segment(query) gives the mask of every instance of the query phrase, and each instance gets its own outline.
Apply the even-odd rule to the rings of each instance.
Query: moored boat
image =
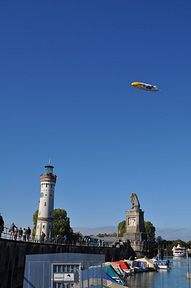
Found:
[[[185,247],[182,247],[179,243],[178,245],[173,247],[172,252],[173,250],[173,256],[176,257],[185,257],[186,255],[186,251]]]
[[[145,256],[145,257],[137,259],[136,259],[135,263],[137,262],[142,264],[137,266],[139,267],[140,266],[142,271],[144,272],[145,271],[156,271],[157,269],[156,264],[155,266],[155,262],[154,264],[151,258],[150,260],[149,258]]]
[[[169,270],[170,268],[170,262],[169,260],[165,260],[157,259],[153,258],[155,259],[152,259],[153,262],[157,267],[159,271],[160,269],[163,270]]]

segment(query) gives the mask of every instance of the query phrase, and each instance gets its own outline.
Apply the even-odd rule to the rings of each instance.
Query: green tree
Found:
[[[161,243],[163,240],[161,236],[158,236],[156,239],[157,244],[158,243]]]
[[[53,214],[53,231],[55,235],[58,235],[62,237],[66,235],[69,238],[71,238],[71,236],[73,233],[73,231],[71,227],[70,226],[70,220],[68,216],[67,218],[67,212],[63,209],[54,209]]]
[[[121,221],[118,225],[118,236],[122,237],[126,231],[126,221],[125,220]]]
[[[188,245],[189,244],[184,241],[180,239],[176,239],[178,240],[173,240],[172,243],[173,246],[178,246],[176,245],[180,244],[180,246],[187,247]]]
[[[34,212],[33,217],[33,222],[32,237],[34,241],[35,235],[37,222],[38,216],[38,209]]]
[[[149,221],[146,221],[144,222],[147,236],[147,239],[153,241],[155,240],[155,233],[156,229],[154,225]]]
[[[60,236],[58,237],[63,238],[65,235],[67,239],[71,241],[72,241],[74,237],[75,239],[77,238],[75,234],[70,226],[70,220],[68,216],[67,218],[67,212],[63,209],[54,209],[53,214],[53,234],[56,236]],[[38,215],[38,211],[37,209],[33,215],[33,222],[34,226],[33,231],[33,237],[35,234],[36,227],[37,223]]]
[[[35,228],[36,228],[38,216],[38,208],[33,215],[33,223]]]

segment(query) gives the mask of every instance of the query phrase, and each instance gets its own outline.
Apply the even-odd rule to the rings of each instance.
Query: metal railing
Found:
[[[19,235],[19,230],[11,231],[10,232],[10,228],[6,227],[5,226],[1,234],[1,238],[4,239],[10,240],[21,241],[30,241],[31,243],[32,239],[31,235],[28,236],[28,238],[26,234],[25,236],[20,234]],[[26,236],[26,240],[25,238]]]
[[[18,228],[14,231],[10,231],[11,228],[5,227],[4,228],[2,232],[0,238],[10,240],[18,241],[29,242],[45,244],[66,245],[85,246],[103,247],[112,247],[113,245],[113,243],[109,243],[102,241],[101,242],[97,239],[92,238],[90,241],[87,241],[87,237],[82,240],[75,242],[77,241],[70,241],[62,239],[62,237],[56,237],[52,239],[45,239],[44,241],[36,240],[32,234],[30,235],[24,235],[20,233]]]

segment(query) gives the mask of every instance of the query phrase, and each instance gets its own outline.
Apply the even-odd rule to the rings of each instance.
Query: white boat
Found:
[[[155,265],[156,265],[158,269],[165,270],[169,270],[170,268],[170,261],[168,260],[164,260],[153,258],[152,260]]]
[[[176,257],[185,257],[186,255],[186,251],[185,247],[180,246],[180,244],[178,244],[178,245],[173,247],[172,252],[173,250],[173,256]]]

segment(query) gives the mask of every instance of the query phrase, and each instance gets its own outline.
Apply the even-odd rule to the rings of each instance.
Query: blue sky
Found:
[[[190,33],[191,21],[191,1],[177,1],[83,0],[57,1],[0,1],[0,120],[1,136],[0,147],[1,171],[0,210],[7,224],[13,221],[18,225],[32,225],[32,213],[38,208],[39,192],[39,177],[49,159],[54,163],[57,180],[55,195],[55,207],[66,209],[72,226],[96,227],[116,224],[125,219],[125,213],[130,207],[130,194],[135,191],[139,198],[141,207],[145,212],[145,220],[151,221],[156,227],[169,228],[190,228],[191,211],[190,207],[191,193],[191,135],[190,131],[191,115],[190,111],[191,103],[190,89],[191,45]],[[141,81],[156,84],[161,91],[155,93],[138,90],[130,86],[131,81]]]

